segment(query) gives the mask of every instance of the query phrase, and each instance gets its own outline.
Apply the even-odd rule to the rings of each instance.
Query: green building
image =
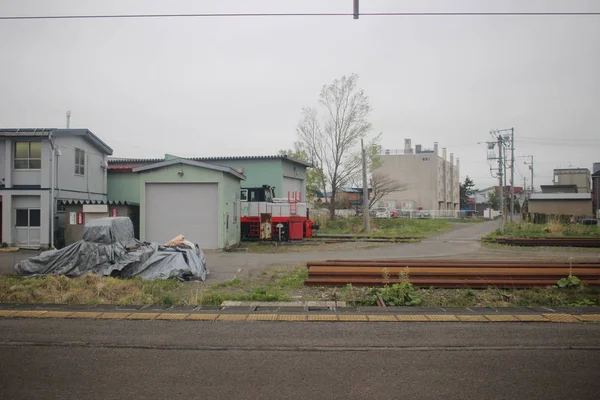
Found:
[[[306,183],[306,169],[310,164],[284,156],[201,158],[180,158],[167,154],[164,159],[131,159],[117,158],[109,159],[107,179],[107,195],[109,201],[124,201],[140,205],[139,226],[140,240],[165,242],[178,234],[182,234],[205,249],[225,248],[240,242],[239,214],[239,198],[240,188],[267,185],[275,186],[275,197],[287,197],[289,192],[301,192],[301,200],[305,201]]]

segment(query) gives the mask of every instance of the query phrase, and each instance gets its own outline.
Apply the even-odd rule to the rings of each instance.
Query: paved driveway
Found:
[[[439,234],[417,243],[404,243],[377,248],[350,251],[306,252],[271,254],[249,253],[231,253],[223,252],[207,253],[210,273],[209,280],[222,281],[232,279],[236,274],[243,276],[249,273],[261,270],[271,265],[284,265],[291,266],[311,260],[338,259],[381,259],[439,257],[450,258],[464,257],[477,253],[481,248],[480,238],[499,228],[499,220],[480,223],[466,224],[459,223],[450,231]]]

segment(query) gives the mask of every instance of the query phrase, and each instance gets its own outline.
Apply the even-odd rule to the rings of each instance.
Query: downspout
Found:
[[[51,132],[49,136],[49,141],[51,148],[51,152],[52,156],[51,161],[51,185],[50,208],[50,248],[53,249],[54,247],[54,242],[55,206],[55,188],[56,156],[56,152],[54,144],[54,138]]]

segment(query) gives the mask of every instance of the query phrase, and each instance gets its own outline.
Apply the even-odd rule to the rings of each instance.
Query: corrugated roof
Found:
[[[0,129],[0,137],[47,137],[53,130],[50,128],[10,128],[6,129]]]
[[[85,137],[99,149],[109,155],[113,153],[112,147],[110,147],[88,129],[71,129],[49,128],[0,128],[0,137],[47,137],[51,134],[56,137],[81,136]]]
[[[136,163],[136,165],[148,164],[149,163],[160,162],[166,160],[163,158],[131,158],[113,157],[109,157],[108,159],[108,163],[110,164],[125,163]]]
[[[61,200],[61,203],[67,205],[74,205],[72,204],[81,205],[85,204],[112,205],[128,205],[139,206],[139,203],[130,202],[124,201],[115,201],[89,200]]]
[[[530,199],[531,200],[591,200],[591,193],[532,193]]]
[[[179,159],[174,159],[160,162],[137,167],[133,169],[133,172],[142,172],[177,164],[184,164],[198,167],[203,168],[215,170],[223,172],[228,173],[242,180],[247,178],[242,174],[230,167],[213,164],[181,158]]]
[[[141,166],[141,164],[128,163],[126,164],[109,164],[108,169],[108,171],[119,172],[130,172],[135,168]]]
[[[221,157],[195,157],[190,159],[200,161],[205,161],[209,162],[214,161],[242,160],[253,160],[276,159],[288,160],[290,161],[308,167],[312,167],[312,164],[308,162],[296,159],[292,157],[285,155],[268,155],[264,156],[243,156]]]
[[[288,160],[295,163],[308,167],[312,167],[311,163],[293,158],[293,157],[278,155],[267,155],[265,156],[241,156],[219,157],[182,157],[182,159],[187,159],[195,161],[210,162],[237,160],[253,160],[276,159]],[[121,163],[139,163],[140,165],[145,164],[164,161],[163,157],[159,159],[157,158],[124,158],[110,157],[108,162],[112,164]]]

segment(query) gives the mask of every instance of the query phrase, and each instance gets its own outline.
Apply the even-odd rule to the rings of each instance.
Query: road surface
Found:
[[[600,389],[600,325],[585,324],[515,323],[308,323],[165,321],[130,321],[3,319],[0,323],[0,399],[132,399],[428,399],[597,399]]]

